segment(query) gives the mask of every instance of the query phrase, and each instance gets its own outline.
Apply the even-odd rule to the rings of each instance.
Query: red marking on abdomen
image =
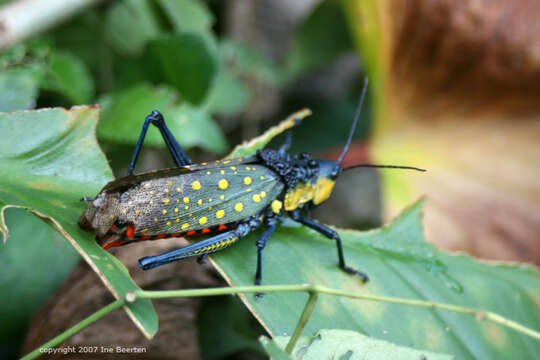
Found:
[[[186,231],[185,236],[192,236],[196,234],[196,231],[194,230],[192,230],[187,232]]]
[[[107,250],[112,247],[117,247],[122,245],[127,241],[122,240],[118,240],[105,245],[104,247],[103,245],[103,249]]]
[[[201,234],[207,234],[211,232],[210,228],[204,228],[201,230]]]
[[[135,226],[133,223],[130,223],[128,226],[126,233],[127,238],[129,239],[133,239],[134,236]]]
[[[227,226],[223,224],[220,224],[217,230],[220,231],[226,230],[227,228]]]

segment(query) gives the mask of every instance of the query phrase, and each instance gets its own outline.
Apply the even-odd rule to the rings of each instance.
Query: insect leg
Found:
[[[197,259],[198,264],[200,264],[201,265],[206,263],[206,259],[208,254],[202,254],[204,255],[200,255]]]
[[[139,259],[139,267],[146,270],[172,262],[194,256],[199,256],[215,252],[226,248],[235,243],[240,238],[242,238],[254,229],[252,221],[248,221],[240,224],[234,230],[228,231],[178,249],[173,250],[159,255],[146,257]],[[258,222],[255,227],[259,225]]]
[[[324,225],[317,222],[311,219],[300,216],[299,210],[295,210],[288,213],[295,221],[309,227],[327,237],[336,241],[337,248],[339,261],[339,267],[344,271],[350,274],[356,274],[360,276],[364,282],[369,281],[369,277],[364,273],[360,271],[354,269],[346,265],[343,252],[342,243],[338,233]]]
[[[285,142],[281,145],[279,149],[279,153],[282,154],[286,153],[289,149],[292,142],[292,138],[293,132],[292,134],[292,129],[289,129],[286,133],[286,137]]]
[[[232,229],[232,231],[225,232],[201,241],[159,255],[146,257],[139,259],[139,265],[143,270],[147,270],[159,266],[193,256],[198,256],[212,253],[225,248],[231,245],[237,241],[239,237],[236,231]]]
[[[301,122],[301,118],[295,118],[295,123],[293,127],[286,131],[286,139],[284,143],[280,146],[279,150],[280,154],[282,154],[286,153],[289,149],[292,142],[293,131],[294,127],[298,126]]]
[[[135,166],[138,156],[142,147],[143,142],[149,126],[151,124],[155,125],[160,131],[165,142],[176,164],[180,167],[192,164],[192,162],[188,156],[178,143],[166,125],[162,115],[159,111],[155,110],[146,117],[133,155],[128,169],[127,176],[131,175]]]
[[[257,249],[257,268],[255,278],[255,285],[260,285],[262,278],[262,252],[267,242],[270,237],[274,232],[276,228],[278,223],[277,219],[273,218],[267,218],[266,223],[267,229],[263,233],[258,239],[256,243]]]

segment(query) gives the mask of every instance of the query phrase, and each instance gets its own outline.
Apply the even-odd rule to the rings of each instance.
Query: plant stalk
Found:
[[[111,312],[123,306],[125,302],[124,299],[119,299],[102,308],[73,326],[29,353],[24,356],[21,360],[27,360],[34,359],[41,355],[46,354],[48,349],[51,349],[61,344],[66,340],[76,334],[103,317],[107,315]]]
[[[97,3],[103,0],[50,0],[46,1],[40,0],[26,0],[24,1],[14,1],[0,8],[0,50],[4,49],[21,41],[26,38],[41,32],[70,17],[88,7]]]
[[[292,352],[300,336],[308,321],[311,316],[316,304],[318,297],[318,293],[313,291],[309,293],[309,297],[300,318],[294,331],[285,349],[286,353],[290,355]]]
[[[450,304],[438,303],[428,301],[362,294],[332,289],[327,287],[307,284],[298,284],[296,285],[277,285],[259,286],[229,287],[201,289],[155,291],[148,291],[140,290],[128,293],[126,297],[115,301],[101,309],[23,357],[22,360],[34,359],[44,353],[41,349],[53,348],[111,312],[121,307],[127,302],[132,303],[140,299],[152,299],[215,296],[245,293],[297,292],[308,292],[310,296],[289,342],[286,347],[286,351],[290,354],[313,312],[319,294],[347,297],[355,299],[391,303],[451,311],[472,316],[481,321],[487,320],[515,330],[540,341],[540,332],[525,326],[495,313],[483,310],[464,307]]]

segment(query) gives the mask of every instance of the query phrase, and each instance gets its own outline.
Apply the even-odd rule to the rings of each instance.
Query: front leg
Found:
[[[277,217],[270,217],[265,219],[265,224],[267,228],[261,235],[258,239],[256,243],[257,249],[257,268],[255,278],[255,285],[260,285],[262,278],[262,252],[268,240],[274,232],[277,226],[278,222]]]
[[[294,220],[304,225],[309,227],[327,237],[336,241],[337,248],[339,261],[339,267],[344,271],[350,274],[356,274],[361,277],[363,282],[369,281],[369,277],[364,273],[360,271],[354,269],[346,265],[343,252],[341,240],[337,232],[309,218],[302,217],[298,209],[289,212],[290,217]]]

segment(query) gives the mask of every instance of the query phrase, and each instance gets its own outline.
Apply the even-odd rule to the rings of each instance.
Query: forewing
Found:
[[[278,176],[263,165],[241,164],[231,162],[226,164],[222,163],[220,167],[209,167],[173,176],[154,178],[140,183],[124,192],[121,198],[121,207],[120,211],[128,222],[135,223],[135,236],[181,233],[192,230],[198,230],[222,224],[237,222],[257,213],[262,210],[282,192],[283,185]]]
[[[256,163],[260,161],[257,156],[251,156],[225,160],[219,160],[206,163],[194,164],[182,167],[172,168],[153,171],[137,175],[132,175],[120,178],[108,183],[103,190],[106,191],[123,191],[138,184],[152,180],[157,179],[173,177],[199,171],[200,170],[211,170],[217,168],[222,168],[228,166],[232,166]]]

